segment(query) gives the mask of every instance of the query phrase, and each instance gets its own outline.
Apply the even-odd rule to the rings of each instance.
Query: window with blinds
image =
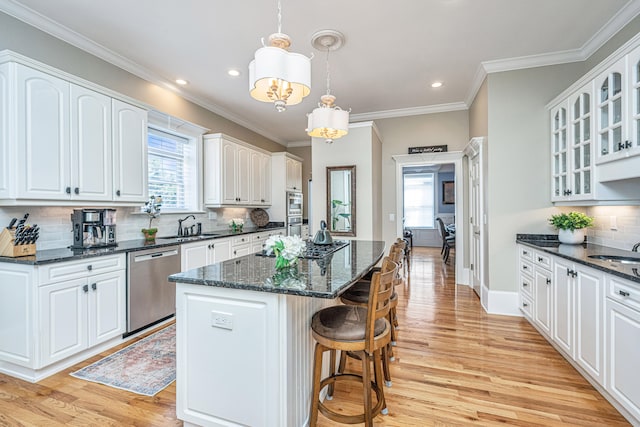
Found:
[[[181,210],[196,210],[197,198],[195,191],[195,143],[194,139],[151,127],[148,130],[148,175],[149,195],[162,196],[162,211]]]
[[[434,228],[435,206],[435,190],[434,185],[435,177],[435,173],[406,173],[403,175],[404,187],[404,226],[408,228]]]

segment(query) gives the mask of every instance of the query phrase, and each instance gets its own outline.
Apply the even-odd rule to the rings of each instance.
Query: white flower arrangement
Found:
[[[241,218],[234,218],[229,221],[229,226],[234,232],[237,231],[242,231],[244,224],[244,220]]]
[[[265,244],[266,254],[269,255],[275,252],[276,258],[276,269],[284,268],[295,264],[297,260],[303,253],[306,247],[306,242],[299,237],[301,236],[284,236],[276,235],[268,238]]]
[[[157,218],[160,214],[161,207],[162,203],[162,196],[156,196],[152,195],[149,199],[145,204],[145,205],[141,207],[141,212],[146,213],[149,217],[149,229],[151,229],[152,221],[153,219]]]

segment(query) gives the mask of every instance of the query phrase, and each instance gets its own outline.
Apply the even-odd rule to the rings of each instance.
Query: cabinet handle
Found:
[[[567,270],[566,274],[567,276],[571,276],[571,271],[568,267]]]
[[[572,274],[571,274],[573,278],[577,277],[578,273],[576,271],[572,271]]]
[[[631,294],[628,292],[623,290],[619,290],[618,293],[620,295],[624,297],[627,297]]]
[[[525,287],[529,286],[528,285],[528,284],[529,283],[523,282],[522,286]]]
[[[116,193],[117,196],[120,196],[121,195],[121,191],[119,190],[117,190]]]
[[[522,254],[524,255],[528,255],[528,251],[524,250],[523,250]]]
[[[523,270],[528,270],[528,267],[525,265],[522,266]]]
[[[543,262],[544,260],[544,258],[540,257],[538,257],[538,262]]]
[[[87,268],[87,270],[91,271],[92,269],[92,265],[88,265]]]
[[[83,285],[83,286],[82,288],[85,293],[89,292],[88,291],[88,285]]]
[[[528,305],[528,303],[524,302],[523,301],[523,305],[522,303],[523,307],[527,307]]]
[[[65,190],[66,194],[71,194],[71,187],[66,187],[66,188]]]
[[[546,283],[548,286],[551,282],[551,279],[549,278],[546,279]]]
[[[633,146],[632,142],[627,140],[626,142],[625,140],[625,149],[631,148]]]
[[[92,283],[91,287],[93,291],[97,290],[97,283]]]
[[[74,192],[77,196],[79,193],[79,188],[77,187],[75,187]]]
[[[233,253],[235,256],[237,253],[237,252],[235,249]]]

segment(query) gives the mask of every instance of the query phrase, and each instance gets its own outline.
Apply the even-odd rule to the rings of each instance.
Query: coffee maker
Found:
[[[70,247],[76,249],[85,248],[108,247],[117,245],[115,228],[116,226],[116,209],[75,209],[71,215],[73,238],[73,243]]]

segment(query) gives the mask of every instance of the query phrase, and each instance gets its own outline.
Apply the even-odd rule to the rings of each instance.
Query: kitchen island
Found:
[[[275,273],[275,259],[254,254],[170,276],[169,281],[176,282],[177,326],[177,414],[186,426],[198,425],[203,426],[305,426],[308,416],[312,376],[313,339],[310,330],[310,319],[317,310],[335,303],[337,298],[376,264],[384,254],[384,241],[351,241],[326,257],[299,260],[297,269],[288,273]]]

